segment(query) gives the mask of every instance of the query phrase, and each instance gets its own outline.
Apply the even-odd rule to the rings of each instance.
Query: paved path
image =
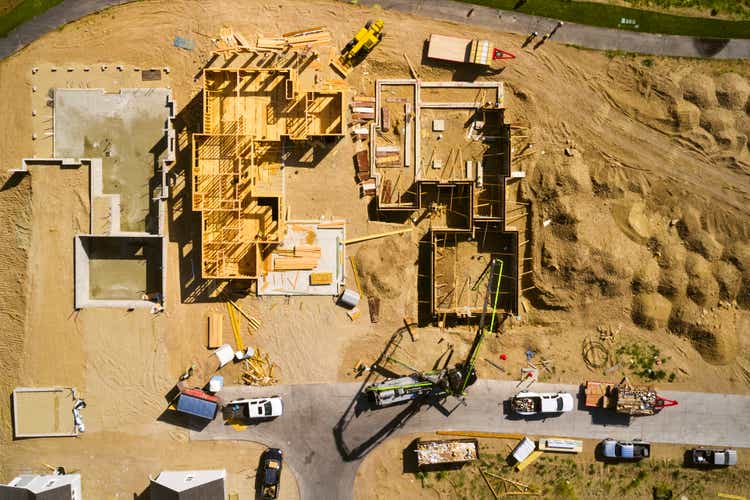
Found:
[[[750,58],[750,39],[712,40],[682,36],[650,34],[567,23],[553,35],[553,40],[599,50],[618,50],[648,54],[706,58],[731,59]],[[371,6],[377,4],[385,8],[427,17],[475,25],[495,30],[526,34],[538,30],[540,36],[554,28],[556,20],[447,0],[358,0],[361,5]],[[119,5],[133,0],[64,0],[63,2],[16,28],[6,38],[0,38],[0,59],[4,59],[46,33],[74,20],[112,5]]]
[[[389,437],[401,434],[448,429],[508,432],[601,439],[607,437],[627,439],[640,438],[656,442],[723,446],[750,447],[750,396],[699,393],[665,392],[664,397],[679,400],[679,406],[666,409],[658,415],[633,419],[629,423],[608,411],[593,413],[581,410],[542,420],[515,419],[506,415],[502,403],[517,392],[515,381],[480,380],[470,388],[465,403],[449,397],[443,407],[404,405],[370,411],[359,392],[361,385],[356,383],[289,385],[260,388],[239,386],[227,387],[221,393],[224,400],[279,394],[284,400],[284,415],[274,421],[258,423],[240,431],[226,425],[218,418],[201,431],[191,431],[191,440],[227,439],[255,441],[285,450],[286,460],[297,477],[302,500],[324,498],[349,499],[353,497],[353,487],[356,470],[368,452]],[[534,384],[534,390],[578,392],[578,386],[543,384]]]
[[[682,36],[643,33],[584,25],[566,22],[553,36],[551,40],[588,48],[602,50],[617,50],[647,54],[703,58],[734,59],[750,58],[750,39],[717,40]],[[359,0],[359,5],[372,6],[377,4],[384,8],[432,18],[467,24],[471,24],[494,30],[526,34],[536,31],[540,34],[537,40],[556,26],[557,20],[448,0]]]
[[[4,59],[45,34],[54,30],[63,25],[110,6],[126,3],[134,0],[64,0],[63,2],[17,27],[5,37],[0,39],[0,59]]]

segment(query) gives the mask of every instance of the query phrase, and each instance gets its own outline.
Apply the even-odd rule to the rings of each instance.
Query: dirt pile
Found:
[[[633,318],[634,322],[649,329],[653,329],[662,328],[666,326],[670,317],[672,309],[672,303],[665,297],[657,293],[643,293],[635,296],[633,306]]]
[[[410,309],[416,295],[414,263],[418,260],[418,247],[411,239],[409,235],[386,238],[369,242],[360,247],[354,255],[355,260],[360,276],[362,291],[366,297],[378,297],[381,301],[381,317],[396,321],[405,316],[410,316],[414,313]]]
[[[695,348],[707,362],[717,365],[725,365],[731,363],[736,358],[739,345],[737,327],[737,312],[727,304],[723,307],[714,309],[710,311],[701,308],[691,301],[684,301],[675,305],[669,321],[670,329],[676,333],[686,335],[691,341]]]

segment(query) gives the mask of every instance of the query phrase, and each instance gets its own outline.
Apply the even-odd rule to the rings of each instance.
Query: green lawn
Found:
[[[62,2],[62,0],[23,0],[6,14],[0,17],[0,37],[4,37],[17,26],[23,23],[37,15]]]
[[[714,15],[731,15],[746,19],[750,18],[750,0],[625,0],[630,4],[638,8],[643,7],[669,9],[672,8],[686,8],[702,10],[708,13],[715,10]]]
[[[750,38],[750,21],[733,21],[717,19],[679,16],[600,3],[582,2],[573,2],[569,0],[528,0],[524,2],[519,0],[459,0],[469,3],[541,16],[582,24],[644,32],[692,36],[706,38]]]

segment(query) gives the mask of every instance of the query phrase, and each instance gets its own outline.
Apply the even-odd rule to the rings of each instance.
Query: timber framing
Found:
[[[283,241],[286,229],[284,162],[286,148],[293,148],[295,142],[330,136],[339,137],[344,135],[344,91],[306,88],[295,69],[287,67],[243,67],[239,68],[206,68],[203,72],[203,133],[192,135],[192,209],[201,212],[201,238],[202,277],[206,279],[256,279],[268,271],[273,250]]]

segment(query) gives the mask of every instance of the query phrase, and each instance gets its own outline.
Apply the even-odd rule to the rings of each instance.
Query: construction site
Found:
[[[332,0],[252,2],[157,0],[113,6],[50,32],[0,62],[1,111],[15,122],[0,137],[1,300],[0,387],[7,398],[0,408],[0,498],[144,499],[487,498],[521,495],[545,498],[654,498],[708,497],[745,498],[749,493],[750,425],[740,415],[750,409],[750,77],[746,62],[612,54],[556,43],[552,27],[543,38]],[[687,464],[696,447],[736,451],[737,463],[703,472]],[[616,448],[646,441],[648,457],[639,463],[615,463],[604,438],[617,440]]]

